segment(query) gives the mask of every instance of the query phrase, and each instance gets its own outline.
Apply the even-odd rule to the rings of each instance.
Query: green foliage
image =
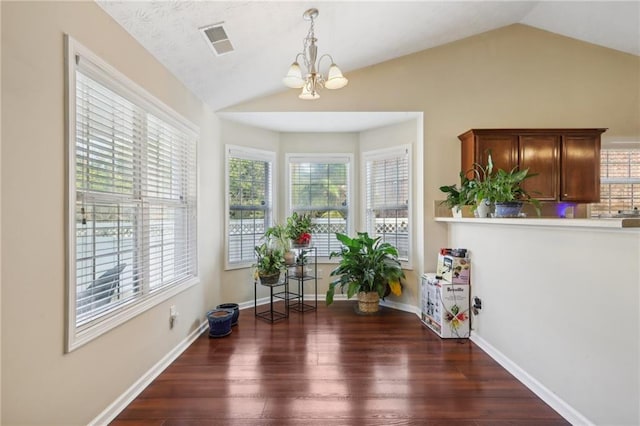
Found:
[[[250,160],[238,158],[231,158],[229,161],[229,187],[230,219],[264,219],[266,186],[268,181],[269,168],[269,164],[264,161]],[[253,208],[248,210],[247,207]]]
[[[447,194],[446,200],[442,201],[441,204],[445,204],[449,209],[458,206],[473,205],[475,201],[474,192],[476,183],[474,180],[468,179],[464,172],[460,172],[460,188],[458,188],[456,184],[446,186],[442,186],[438,189]]]
[[[487,166],[475,163],[472,171],[475,176],[474,182],[471,186],[470,195],[477,203],[484,199],[494,203],[513,202],[520,202],[531,203],[535,208],[539,216],[540,214],[540,203],[522,188],[522,182],[526,179],[537,175],[535,174],[529,174],[527,169],[519,170],[517,166],[509,171],[498,169],[494,174],[491,154],[489,151]]]
[[[272,241],[284,252],[288,251],[290,248],[290,240],[288,235],[286,226],[279,224],[274,224],[273,226],[268,228],[264,234],[264,238],[267,242]]]
[[[285,267],[283,251],[279,249],[270,248],[266,242],[258,246],[255,246],[255,251],[257,259],[255,266],[259,274],[263,274],[267,275],[276,273],[282,271]]]
[[[290,239],[296,240],[300,236],[304,234],[308,234],[311,232],[312,224],[312,220],[310,215],[304,214],[298,214],[297,212],[293,212],[291,216],[286,219],[286,233]]]
[[[338,267],[333,270],[330,275],[338,278],[330,283],[326,296],[326,304],[330,305],[333,301],[336,286],[342,287],[347,286],[347,297],[349,298],[361,291],[369,292],[376,291],[383,299],[386,293],[390,282],[399,282],[405,275],[397,258],[398,254],[397,249],[387,242],[381,242],[380,236],[374,239],[369,237],[368,233],[359,233],[356,238],[351,238],[344,234],[336,233],[336,237],[343,245],[340,251],[331,253],[330,258],[341,257]]]

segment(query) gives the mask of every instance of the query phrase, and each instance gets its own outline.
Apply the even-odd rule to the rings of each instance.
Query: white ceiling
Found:
[[[98,4],[171,71],[194,93],[216,111],[237,103],[285,89],[281,81],[288,67],[302,47],[302,41],[308,30],[308,22],[302,19],[302,12],[315,6],[320,12],[315,24],[319,55],[330,53],[347,77],[350,71],[514,23],[521,23],[640,56],[640,0],[621,2],[595,1],[308,1],[121,1],[98,0]],[[222,56],[216,56],[198,29],[222,21],[236,51]]]

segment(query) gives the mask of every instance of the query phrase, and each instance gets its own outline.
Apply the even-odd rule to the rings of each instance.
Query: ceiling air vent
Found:
[[[215,52],[218,56],[226,54],[232,52],[234,49],[223,26],[223,23],[216,24],[201,28],[200,30],[204,35],[206,39]]]

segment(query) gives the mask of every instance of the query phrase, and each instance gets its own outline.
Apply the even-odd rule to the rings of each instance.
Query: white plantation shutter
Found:
[[[273,206],[273,173],[275,158],[275,153],[271,152],[227,145],[226,150],[227,219],[227,267],[242,267],[255,262],[254,247],[261,243],[261,239],[266,229],[272,224]]]
[[[316,155],[308,156],[292,154],[287,157],[289,172],[289,212],[310,215],[312,219],[312,243],[317,249],[318,256],[328,257],[332,251],[338,251],[341,243],[335,238],[335,233],[349,234],[350,194],[350,169],[352,161],[350,156],[344,155]]]
[[[409,214],[410,192],[410,154],[409,147],[403,145],[402,147],[364,153],[365,167],[366,209],[367,230],[370,236],[377,237],[382,237],[382,240],[395,246],[398,250],[400,260],[409,261],[410,239],[410,222]]]
[[[640,149],[603,149],[601,152],[601,161],[600,165],[601,175],[601,199],[600,203],[595,203],[591,205],[591,216],[615,214],[619,211],[628,211],[636,207],[640,208]]]
[[[167,289],[193,283],[197,276],[196,208],[197,204],[197,138],[195,130],[180,117],[74,42],[70,41],[69,83],[70,161],[73,167],[69,167],[71,213],[69,265],[70,271],[68,351],[75,348],[159,301],[157,294]]]

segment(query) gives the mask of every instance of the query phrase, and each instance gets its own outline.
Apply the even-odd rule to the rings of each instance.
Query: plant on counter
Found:
[[[460,188],[457,187],[457,184],[442,186],[438,189],[443,193],[447,194],[447,198],[441,202],[454,212],[454,216],[461,214],[461,207],[469,205],[470,206],[475,204],[474,190],[475,190],[476,181],[468,178],[464,172],[460,172]]]
[[[402,291],[401,279],[405,277],[398,256],[398,250],[390,244],[381,241],[381,237],[371,238],[366,232],[362,233],[359,232],[355,238],[351,238],[344,234],[336,233],[336,237],[343,245],[340,251],[331,253],[329,258],[340,257],[340,263],[329,275],[339,277],[330,283],[326,296],[326,304],[330,305],[333,301],[335,288],[347,286],[347,298],[358,294],[360,308],[361,312],[377,312],[379,297],[384,299],[388,289],[395,295],[401,295]],[[372,305],[373,311],[363,307],[363,303]],[[362,301],[372,296],[376,302]]]
[[[470,197],[475,199],[476,208],[486,202],[493,203],[499,207],[506,205],[509,209],[507,213],[501,214],[499,209],[496,215],[501,217],[514,216],[518,216],[521,207],[523,203],[529,203],[533,205],[538,215],[540,215],[540,202],[529,194],[522,186],[522,182],[526,179],[534,176],[537,174],[529,174],[527,169],[519,170],[517,166],[509,171],[498,169],[494,174],[491,153],[489,152],[486,166],[476,163],[471,171],[476,176],[469,192]]]

